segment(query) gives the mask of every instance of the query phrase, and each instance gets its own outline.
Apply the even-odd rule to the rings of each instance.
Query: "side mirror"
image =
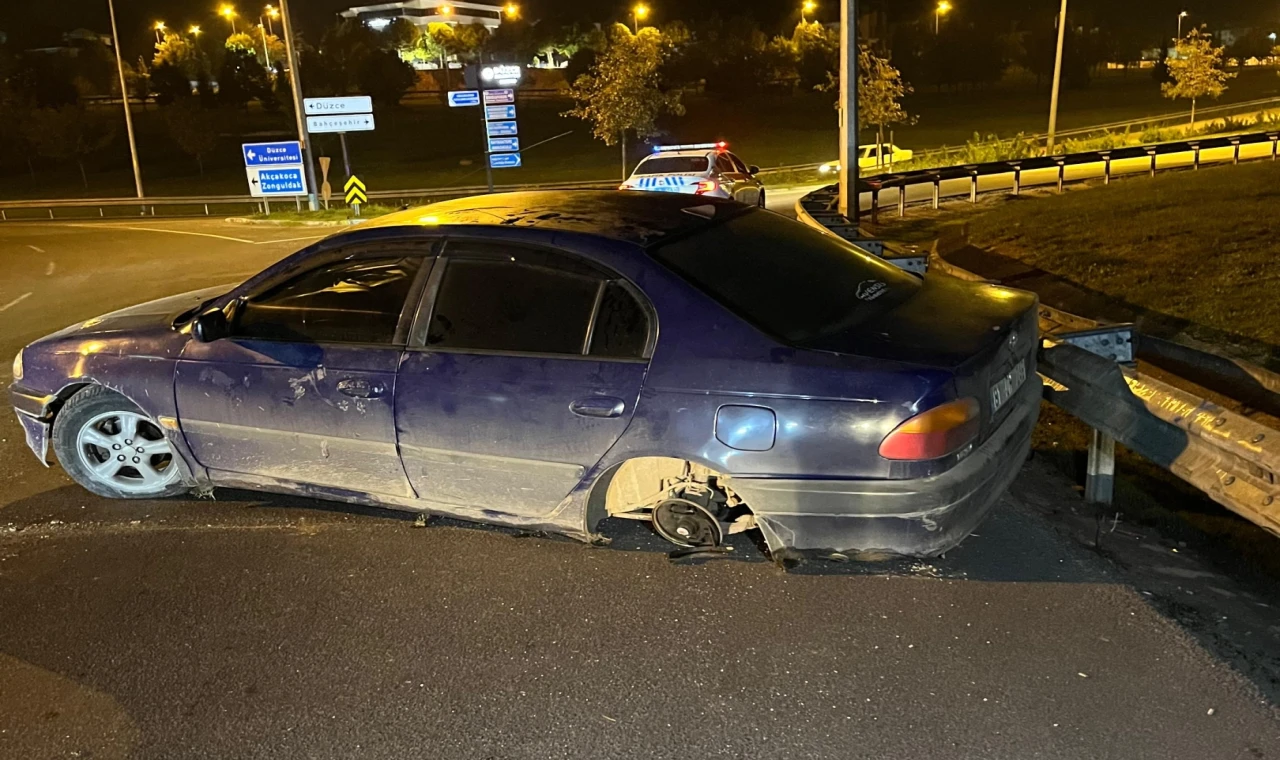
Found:
[[[227,337],[229,333],[229,326],[225,312],[221,310],[213,310],[200,315],[194,320],[192,332],[197,341],[208,343]]]
[[[757,165],[749,165],[748,170],[749,174],[754,175],[758,174],[760,171],[760,167]]]

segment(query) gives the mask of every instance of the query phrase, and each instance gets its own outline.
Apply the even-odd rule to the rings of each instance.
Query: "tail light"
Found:
[[[978,435],[980,424],[980,406],[977,400],[972,398],[963,398],[933,408],[908,419],[899,425],[882,442],[878,450],[882,457],[892,460],[932,460],[954,453],[972,441]]]
[[[719,188],[719,183],[715,180],[704,180],[698,182],[694,195],[700,195],[717,191]]]

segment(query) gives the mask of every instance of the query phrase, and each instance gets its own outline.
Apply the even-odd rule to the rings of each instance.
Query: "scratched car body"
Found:
[[[771,553],[830,556],[935,555],[967,536],[1009,484],[1025,458],[1037,412],[1035,297],[1024,292],[936,275],[911,276],[825,233],[756,207],[687,195],[584,192],[492,195],[404,211],[322,240],[242,283],[154,301],[74,325],[29,345],[17,356],[11,395],[33,452],[46,461],[50,442],[63,469],[99,495],[146,498],[217,487],[251,488],[406,509],[600,540],[612,518],[649,520],[657,532],[682,547],[713,547],[737,531],[760,529]]]

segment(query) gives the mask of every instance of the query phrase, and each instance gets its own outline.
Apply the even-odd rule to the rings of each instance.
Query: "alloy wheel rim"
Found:
[[[84,424],[77,435],[77,452],[83,465],[95,480],[125,493],[149,493],[161,490],[178,475],[172,448],[160,429],[146,417],[135,412],[113,411],[97,415]]]

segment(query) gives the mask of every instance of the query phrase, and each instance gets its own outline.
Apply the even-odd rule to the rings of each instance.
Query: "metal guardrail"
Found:
[[[1237,413],[1184,388],[1164,382],[1139,368],[1139,358],[1194,386],[1208,389],[1244,406],[1280,416],[1280,375],[1252,364],[1163,339],[1136,334],[1130,325],[1099,326],[1096,321],[1041,305],[1040,325],[1046,341],[1039,354],[1039,370],[1045,382],[1045,398],[1090,425],[1095,430],[1089,451],[1085,495],[1088,500],[1106,504],[1111,502],[1115,468],[1114,448],[1116,441],[1194,486],[1227,508],[1280,538],[1280,431]],[[797,201],[797,215],[803,223],[847,238],[909,271],[922,271],[921,256],[895,255],[865,244],[857,227],[831,210],[831,187]],[[943,271],[968,279],[983,279],[944,261]],[[1273,157],[1278,133],[1263,133],[1258,136],[1271,142]],[[1144,146],[1142,156],[1151,147],[1173,152],[1168,146]]]

